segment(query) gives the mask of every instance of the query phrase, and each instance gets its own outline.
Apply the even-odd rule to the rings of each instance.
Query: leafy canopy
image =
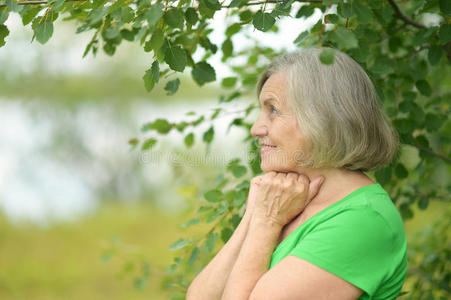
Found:
[[[187,69],[196,83],[201,86],[216,81],[215,67],[208,62],[209,58],[219,51],[223,63],[230,63],[232,58],[242,57],[246,63],[231,66],[235,75],[223,79],[220,84],[228,92],[219,96],[219,102],[238,101],[254,89],[258,76],[267,62],[279,54],[273,49],[256,43],[246,50],[236,51],[234,37],[250,28],[264,32],[277,33],[279,21],[284,18],[294,18],[301,22],[320,11],[322,16],[310,29],[298,33],[293,42],[297,47],[313,46],[326,46],[338,49],[350,55],[365,69],[374,83],[386,112],[399,133],[403,147],[394,161],[388,166],[371,174],[388,190],[405,219],[412,218],[414,205],[426,210],[430,199],[447,199],[451,189],[449,182],[451,124],[449,120],[449,108],[451,96],[451,0],[415,0],[411,1],[379,0],[312,0],[308,1],[280,0],[235,0],[229,1],[207,0],[192,1],[128,0],[109,1],[103,0],[52,0],[32,3],[2,0],[0,4],[0,47],[4,46],[10,32],[5,23],[11,13],[21,15],[23,25],[31,24],[35,40],[44,45],[52,36],[54,22],[59,19],[80,24],[75,33],[92,31],[92,38],[86,47],[84,56],[97,53],[99,49],[112,56],[123,41],[139,43],[152,59],[148,69],[142,76],[145,89],[150,93],[156,84],[164,84],[169,96],[180,90],[179,74]],[[260,173],[258,152],[249,133],[251,122],[247,118],[255,107],[250,105],[229,124],[244,130],[249,134],[245,140],[254,158],[246,162],[235,159],[229,162],[226,173],[218,175],[215,187],[210,187],[194,196],[201,205],[196,211],[193,219],[185,223],[184,227],[195,225],[202,221],[208,224],[217,221],[202,239],[179,239],[169,248],[180,254],[169,268],[164,285],[173,291],[172,299],[183,298],[190,281],[213,256],[216,243],[220,240],[225,243],[239,223],[248,192],[250,178]],[[186,147],[190,149],[197,140],[209,145],[214,141],[214,125],[209,126],[201,138],[196,138],[192,129],[205,121],[211,123],[223,112],[219,107],[210,116],[202,115],[175,123],[162,119],[151,121],[142,127],[143,134],[149,135],[141,141],[135,137],[129,141],[132,147],[140,146],[142,151],[149,151],[157,145],[158,136],[176,130],[182,135]],[[219,46],[210,40],[211,22],[217,13],[227,9],[225,39]],[[324,49],[319,58],[326,65],[334,63],[334,51]],[[450,286],[444,281],[450,278],[449,270],[441,269],[443,281],[436,286]],[[434,295],[450,296],[449,289],[437,294],[431,293],[429,298],[433,299]],[[149,275],[145,271],[137,286],[141,287]],[[194,54],[202,48],[204,55],[195,62]],[[422,293],[415,289],[407,296],[413,299]],[[446,265],[446,259],[442,262],[433,261],[437,265]]]

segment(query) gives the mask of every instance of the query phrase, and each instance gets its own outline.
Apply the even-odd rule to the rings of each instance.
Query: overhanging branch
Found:
[[[451,159],[450,158],[443,155],[435,152],[425,147],[419,145],[413,144],[411,145],[422,151],[437,157],[443,160],[448,163],[451,163]]]
[[[20,2],[17,2],[18,5],[35,5],[48,4],[48,1],[24,1]],[[69,2],[84,1],[89,1],[87,0],[65,0],[65,2]],[[4,4],[0,4],[0,8],[3,7],[7,6],[7,5],[3,3]]]
[[[395,14],[400,18],[406,23],[422,29],[427,29],[427,27],[411,19],[402,13],[398,6],[397,5],[394,1],[395,0],[388,0],[390,4],[393,8],[395,10]]]

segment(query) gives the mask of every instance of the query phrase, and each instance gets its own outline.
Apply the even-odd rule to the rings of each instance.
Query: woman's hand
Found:
[[[316,196],[325,177],[320,176],[311,183],[307,176],[295,173],[282,173],[270,172],[252,179],[248,202],[253,206],[253,217],[261,221],[274,223],[282,227],[290,222],[296,216],[301,213],[311,200]]]
[[[261,182],[264,175],[253,177],[250,183],[250,186],[247,200],[246,209],[245,213],[251,216],[253,214],[256,200],[257,198],[257,194],[258,188]]]

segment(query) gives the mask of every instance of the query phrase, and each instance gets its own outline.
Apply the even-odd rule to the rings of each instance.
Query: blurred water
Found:
[[[162,139],[152,151],[144,152],[137,150],[131,151],[127,142],[129,138],[147,136],[137,132],[141,125],[156,118],[166,118],[171,121],[192,119],[198,116],[184,116],[187,111],[195,111],[199,114],[206,113],[210,116],[213,101],[193,106],[185,105],[164,105],[138,100],[126,109],[122,108],[118,111],[105,104],[89,104],[81,105],[74,111],[67,111],[38,101],[25,104],[18,101],[0,100],[0,113],[2,125],[0,129],[0,207],[13,221],[27,219],[42,224],[56,220],[67,220],[95,211],[100,197],[107,191],[113,198],[131,200],[141,198],[144,185],[148,189],[162,190],[162,197],[155,197],[163,208],[172,209],[181,205],[173,187],[169,188],[175,180],[171,165],[182,162],[171,160],[176,156],[169,156],[177,148],[183,148],[183,135],[174,130]],[[216,134],[210,155],[220,159],[219,164],[225,165],[227,161],[237,156],[244,157],[247,151],[242,142],[246,132],[234,128],[226,135],[228,124],[238,115],[232,114],[219,117],[215,125]],[[203,133],[210,126],[208,122],[194,129],[199,146],[191,152],[200,158],[204,157],[205,147],[199,143]],[[234,111],[244,109],[244,103],[223,105],[224,109]],[[196,160],[197,164],[210,163]]]

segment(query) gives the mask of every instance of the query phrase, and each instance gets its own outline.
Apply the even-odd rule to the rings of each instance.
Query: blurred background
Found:
[[[29,25],[23,29],[19,16],[12,14],[7,22],[11,32],[4,47],[0,50],[0,299],[167,299],[167,293],[161,286],[157,268],[165,269],[173,260],[173,253],[167,248],[178,238],[208,231],[208,227],[184,228],[180,225],[193,217],[190,207],[198,205],[196,195],[211,185],[233,157],[245,157],[247,152],[242,141],[246,133],[228,125],[254,98],[220,105],[217,98],[222,89],[215,83],[199,88],[186,76],[182,81],[179,93],[169,97],[160,85],[149,94],[145,90],[142,77],[151,64],[151,59],[137,44],[122,44],[112,58],[99,51],[95,58],[90,55],[82,60],[83,51],[90,39],[90,33],[75,34],[75,24],[57,23],[53,37],[47,44],[31,43],[32,31]],[[209,160],[203,143],[196,143],[189,151],[184,147],[182,135],[175,131],[159,140],[152,151],[132,150],[128,140],[146,137],[140,130],[144,123],[159,118],[171,120],[194,120],[198,115],[214,111],[219,105],[229,112],[214,120],[216,134],[211,150],[217,159]],[[405,223],[410,244],[414,244],[435,220],[446,217],[447,203],[442,201],[431,201],[427,210],[415,212],[415,217]],[[214,56],[211,63],[216,67],[218,82],[229,74],[229,70]],[[196,141],[201,140],[202,134],[210,124],[203,124],[194,131]],[[295,36],[287,39],[277,47],[290,49]],[[281,24],[281,34],[289,30],[289,24]],[[318,16],[314,15],[304,26],[315,23]],[[142,273],[152,273],[148,280],[142,281]],[[216,32],[224,32],[220,22],[215,27]],[[218,34],[212,33],[212,41],[223,38]]]

